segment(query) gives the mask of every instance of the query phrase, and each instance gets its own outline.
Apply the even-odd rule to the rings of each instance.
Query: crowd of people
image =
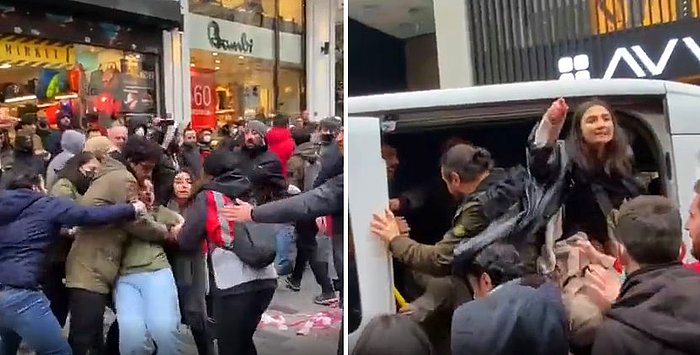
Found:
[[[280,276],[290,290],[299,291],[306,264],[310,264],[322,292],[312,301],[325,306],[337,303],[342,283],[331,279],[329,261],[342,281],[343,245],[343,121],[332,116],[314,124],[305,117],[291,122],[287,115],[274,116],[271,126],[253,119],[218,131],[186,128],[180,132],[166,120],[145,121],[133,118],[123,124],[116,120],[111,127],[91,127],[84,131],[72,127],[69,117],[59,119],[58,129],[40,137],[35,116],[25,115],[13,131],[0,131],[0,332],[0,354],[16,354],[21,343],[38,354],[152,354],[151,343],[159,354],[181,354],[184,337],[191,336],[199,354],[257,354],[253,337],[262,315],[271,303]],[[117,316],[104,337],[104,309],[111,308]],[[319,253],[317,239],[331,238],[332,253]],[[293,263],[290,259],[289,250],[293,242],[299,251]],[[68,338],[62,331],[68,326]]]
[[[353,355],[430,354],[498,355],[515,354],[580,355],[635,354],[697,354],[700,348],[700,311],[694,305],[700,295],[699,263],[683,264],[685,253],[681,212],[672,200],[661,195],[659,186],[642,187],[634,175],[633,157],[627,138],[611,108],[601,100],[585,101],[571,116],[565,99],[555,100],[531,132],[527,146],[528,167],[498,168],[488,150],[454,138],[445,147],[440,164],[440,181],[404,191],[392,191],[393,178],[400,163],[397,150],[386,144],[382,149],[392,194],[388,208],[372,216],[371,233],[383,241],[396,262],[395,277],[398,290],[410,301],[395,314],[377,316],[367,324],[354,349]],[[441,190],[447,190],[442,211],[453,211],[443,236],[418,235],[405,218],[428,202],[428,197],[441,199]],[[698,180],[685,229],[690,233],[693,257],[700,260],[700,184]],[[569,115],[570,129],[563,142],[558,139]],[[435,227],[441,218],[430,219]]]

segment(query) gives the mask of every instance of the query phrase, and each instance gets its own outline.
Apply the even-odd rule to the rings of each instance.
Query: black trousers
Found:
[[[64,327],[66,322],[69,311],[69,293],[63,282],[65,275],[65,262],[53,262],[48,264],[42,279],[42,288],[44,293],[50,302],[50,307],[52,312],[58,321],[61,327]]]
[[[216,296],[213,301],[218,347],[218,355],[257,355],[257,351],[253,340],[253,336],[263,313],[269,306],[273,297],[275,289],[264,289],[266,290],[255,291],[239,294],[232,295]]]
[[[315,278],[321,289],[324,294],[333,293],[333,288],[328,273],[328,265],[327,261],[317,259],[317,253],[318,245],[316,239],[318,231],[314,220],[296,222],[297,240],[296,238],[297,254],[293,271],[291,277],[293,281],[300,283],[308,261]]]
[[[74,355],[118,355],[118,326],[116,320],[111,326],[108,332],[107,347],[105,347],[104,334],[104,317],[105,307],[111,307],[111,297],[107,294],[102,294],[81,289],[70,288],[69,291],[69,298],[71,318],[68,340]]]

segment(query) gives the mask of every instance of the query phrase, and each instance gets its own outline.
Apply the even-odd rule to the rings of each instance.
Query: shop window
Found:
[[[36,113],[39,118],[44,118],[52,125],[56,125],[58,116],[69,116],[75,125],[86,125],[85,117],[87,113],[97,113],[103,126],[111,125],[111,120],[127,118],[136,115],[147,115],[156,113],[155,89],[157,56],[85,45],[78,45],[14,36],[0,37],[0,83],[2,89],[0,93],[0,114],[4,117],[17,117],[24,113]]]
[[[622,30],[628,28],[629,22],[631,20],[628,3],[626,0],[590,0],[589,4],[589,8],[591,16],[591,25],[594,34],[603,34]]]
[[[278,111],[294,116],[300,115],[302,95],[302,78],[304,74],[302,70],[289,68],[280,68],[279,73],[279,82]]]
[[[279,28],[281,32],[285,32],[299,34],[303,33],[304,27],[303,19],[304,5],[304,0],[189,0],[190,12],[211,17],[237,22],[253,26],[274,29],[274,21],[276,17],[276,7],[279,2]]]
[[[193,104],[193,111],[201,109],[198,105],[203,103],[216,115],[215,123],[221,125],[244,118],[249,118],[266,116],[274,112],[274,61],[229,54],[204,51],[205,50],[191,49],[191,68],[194,91],[198,84],[200,92],[192,92]],[[193,125],[198,125],[198,112],[193,112]],[[207,76],[207,80],[199,80],[203,76]]]
[[[643,3],[643,26],[647,26],[669,22],[673,22],[677,20],[677,0],[645,0]]]

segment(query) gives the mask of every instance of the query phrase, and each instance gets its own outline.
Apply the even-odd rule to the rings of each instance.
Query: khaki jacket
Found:
[[[104,294],[110,293],[120,269],[124,250],[129,237],[137,238],[149,241],[162,241],[168,236],[166,225],[155,222],[152,217],[147,215],[134,221],[113,225],[107,225],[102,227],[80,228],[73,244],[66,263],[66,287],[71,288],[77,288]],[[92,184],[81,200],[82,204],[88,206],[110,205],[120,203],[126,203],[138,200],[138,187],[136,178],[127,169],[123,164],[113,158],[108,157]]]
[[[481,204],[474,197],[468,197],[466,201],[459,207],[453,219],[453,227],[445,233],[442,239],[434,245],[421,244],[407,237],[397,237],[390,244],[390,249],[394,257],[412,270],[435,276],[447,276],[451,274],[451,264],[454,257],[454,249],[462,239],[474,237],[487,227],[488,222],[482,211]]]

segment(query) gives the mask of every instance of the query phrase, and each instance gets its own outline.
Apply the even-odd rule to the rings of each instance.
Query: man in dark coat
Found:
[[[700,347],[700,314],[697,303],[700,296],[700,274],[694,270],[685,268],[678,260],[679,252],[682,241],[682,224],[678,208],[669,199],[659,196],[641,196],[622,204],[614,234],[618,241],[617,246],[619,257],[628,275],[621,287],[612,280],[599,277],[596,283],[602,286],[594,299],[601,303],[613,301],[603,323],[597,330],[592,355],[623,354],[668,355],[697,354]]]
[[[243,174],[249,178],[252,184],[254,202],[259,204],[271,201],[285,195],[287,188],[286,180],[283,172],[282,165],[278,157],[273,153],[269,151],[265,136],[269,128],[264,123],[254,120],[250,120],[246,125],[244,138],[245,142],[240,153],[242,160],[241,164]]]

